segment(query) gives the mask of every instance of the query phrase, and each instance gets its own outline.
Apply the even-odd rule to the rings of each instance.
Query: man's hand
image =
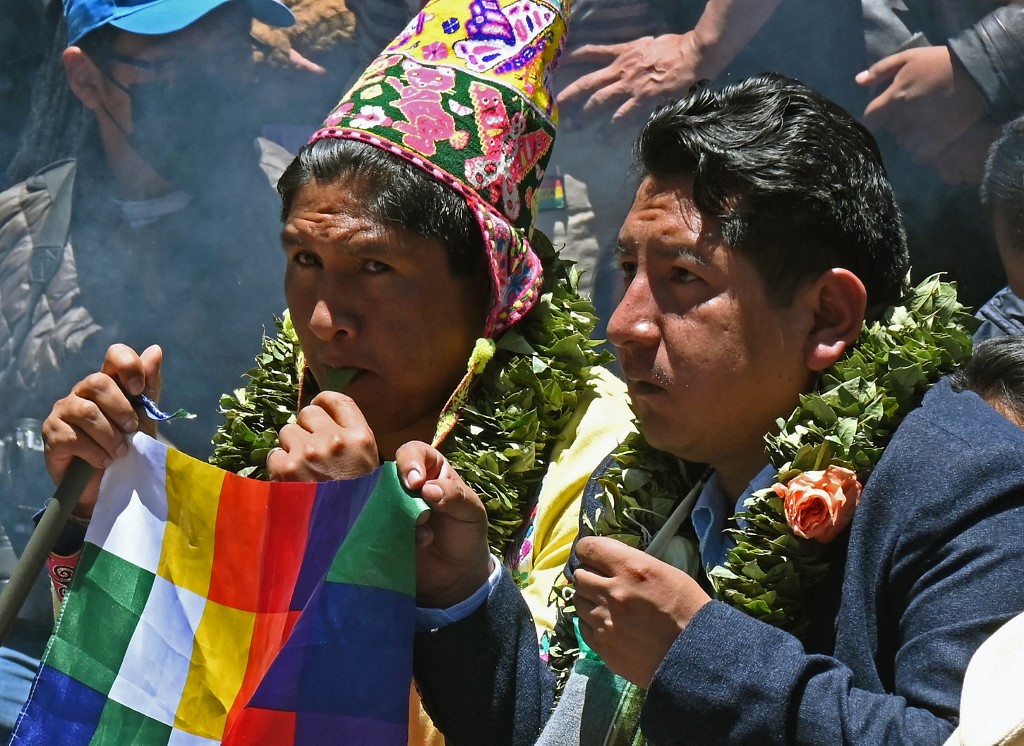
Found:
[[[584,640],[601,657],[611,670],[643,689],[648,688],[657,668],[665,657],[673,643],[695,613],[711,600],[694,580],[678,569],[613,539],[602,537],[586,537],[577,542],[576,552],[582,567],[574,572],[575,592],[574,602]]]
[[[310,60],[293,48],[289,48],[289,61],[292,66],[300,70],[312,73],[319,76],[327,75],[328,70],[322,66]]]
[[[864,113],[865,123],[873,130],[888,130],[900,146],[909,152],[914,159],[923,164],[932,164],[938,155],[985,117],[988,109],[980,91],[967,72],[946,46],[931,46],[906,50],[882,59],[869,69],[857,75],[856,80],[861,86],[871,87],[887,84],[887,88],[869,103]]]
[[[94,474],[75,509],[75,515],[90,517],[97,498],[101,473],[113,460],[126,454],[128,449],[127,436],[139,430],[155,436],[157,424],[148,418],[139,416],[128,397],[144,394],[153,399],[158,399],[161,386],[160,369],[163,351],[157,346],[150,346],[140,355],[126,345],[116,344],[108,349],[100,371],[90,375],[75,385],[70,394],[56,403],[41,427],[47,468],[55,484],[60,482],[74,457],[80,457],[99,470]]]
[[[781,0],[707,0],[703,12],[692,30],[683,34],[666,34],[655,37],[646,37],[622,44],[584,46],[565,56],[559,64],[563,71],[574,64],[600,67],[593,72],[581,76],[556,98],[566,117],[602,118],[615,124],[627,118],[645,117],[657,104],[684,94],[696,80],[718,76],[759,31],[780,5]]]
[[[299,412],[296,423],[285,425],[280,432],[280,447],[271,450],[267,458],[267,468],[271,479],[278,481],[327,481],[360,477],[374,470],[380,463],[375,438],[360,410],[351,397],[335,392],[321,392]]]
[[[398,449],[396,456],[398,472],[409,490],[418,490],[430,508],[417,527],[417,604],[426,608],[448,608],[468,598],[486,582],[491,570],[490,552],[487,543],[487,514],[479,496],[464,482],[438,450],[422,442],[410,442]]]
[[[656,104],[684,93],[698,78],[709,76],[702,68],[703,59],[697,49],[692,32],[683,35],[669,34],[656,37],[645,37],[626,43],[611,45],[586,45],[565,56],[560,64],[564,67],[576,64],[601,67],[595,71],[578,78],[558,95],[557,102],[564,116],[581,119],[610,118],[614,124],[626,118],[647,114]]]

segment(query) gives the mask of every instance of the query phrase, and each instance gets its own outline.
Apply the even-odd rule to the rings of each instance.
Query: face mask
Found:
[[[159,175],[188,193],[200,195],[211,181],[219,181],[237,158],[253,152],[253,141],[258,132],[254,98],[249,91],[251,87],[203,73],[195,73],[177,75],[176,80],[141,83],[125,86],[106,75],[131,98],[132,131],[128,132],[111,116],[134,151]]]

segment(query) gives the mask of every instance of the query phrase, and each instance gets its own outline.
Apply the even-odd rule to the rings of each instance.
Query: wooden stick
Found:
[[[42,515],[10,577],[0,597],[0,645],[6,640],[39,574],[95,469],[83,459],[75,457],[71,462],[65,474],[53,495],[47,502]]]

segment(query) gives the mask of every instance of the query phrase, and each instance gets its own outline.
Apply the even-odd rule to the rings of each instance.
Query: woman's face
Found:
[[[356,402],[374,433],[382,459],[393,458],[396,447],[411,439],[431,440],[440,411],[464,374],[475,340],[482,335],[486,315],[489,284],[485,276],[455,277],[451,274],[445,244],[379,222],[360,204],[358,185],[346,180],[326,185],[313,181],[298,189],[281,235],[287,261],[285,293],[293,322],[312,375],[323,385],[329,368],[353,367],[358,372],[344,391]]]

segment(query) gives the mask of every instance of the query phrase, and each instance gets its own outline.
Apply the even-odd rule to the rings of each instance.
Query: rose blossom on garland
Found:
[[[861,493],[861,485],[853,471],[839,466],[829,465],[825,471],[807,471],[794,476],[787,484],[777,483],[771,488],[783,501],[786,520],[797,536],[823,543],[831,542],[851,521]]]

